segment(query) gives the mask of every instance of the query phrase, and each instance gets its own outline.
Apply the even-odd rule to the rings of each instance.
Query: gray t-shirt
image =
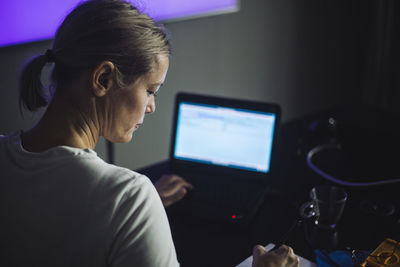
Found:
[[[0,136],[0,249],[1,253],[0,266],[154,266],[179,266],[166,213],[158,194],[149,179],[145,176],[127,169],[106,163],[91,149],[80,149],[63,146],[55,147],[41,153],[30,153],[22,147],[19,132],[8,136]]]

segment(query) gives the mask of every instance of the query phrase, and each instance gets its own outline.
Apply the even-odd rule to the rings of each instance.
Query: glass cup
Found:
[[[343,212],[348,195],[347,195],[346,191],[341,188],[334,186],[324,185],[315,187],[310,191],[310,195],[311,201],[303,204],[300,208],[300,215],[304,218],[315,218],[314,222],[317,227],[325,229],[334,229],[336,225],[340,219]]]

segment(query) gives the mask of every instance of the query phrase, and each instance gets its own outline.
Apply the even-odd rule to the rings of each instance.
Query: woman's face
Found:
[[[104,137],[109,141],[122,143],[129,142],[132,138],[133,132],[141,126],[144,120],[145,114],[154,112],[156,108],[155,99],[155,95],[163,83],[165,79],[169,64],[169,57],[164,55],[162,56],[158,56],[156,64],[152,71],[140,77],[131,85],[127,88],[114,90],[112,97],[111,110],[111,114],[107,115],[107,124],[105,128]]]

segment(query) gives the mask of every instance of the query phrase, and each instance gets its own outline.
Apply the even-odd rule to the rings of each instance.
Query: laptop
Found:
[[[272,103],[265,103],[211,96],[183,93],[178,93],[176,97],[169,162],[172,172],[181,176],[194,185],[194,189],[190,191],[185,198],[171,207],[174,211],[197,219],[200,218],[216,222],[243,224],[249,223],[255,215],[263,200],[268,185],[268,181],[271,171],[271,162],[274,156],[274,149],[281,112],[280,105]]]

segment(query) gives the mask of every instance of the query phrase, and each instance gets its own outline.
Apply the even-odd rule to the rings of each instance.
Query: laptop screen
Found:
[[[174,158],[184,160],[248,170],[264,173],[269,172],[272,146],[274,134],[274,129],[276,121],[276,115],[272,113],[233,108],[223,107],[212,105],[187,102],[180,102],[178,107],[175,143],[173,154]]]

